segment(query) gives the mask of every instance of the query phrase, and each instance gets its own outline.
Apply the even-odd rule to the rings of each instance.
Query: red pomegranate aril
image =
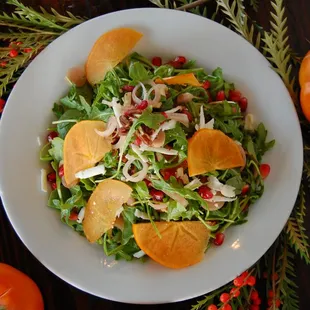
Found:
[[[225,100],[226,96],[225,98],[225,92],[223,90],[219,91],[216,95],[216,101],[221,101]]]
[[[203,84],[202,87],[206,90],[208,90],[210,88],[211,84],[207,79]]]
[[[215,238],[213,242],[216,246],[221,246],[223,244],[225,237],[226,236],[222,233],[217,233],[215,236]]]
[[[218,310],[217,306],[213,304],[212,304],[208,306],[207,310]]]
[[[192,122],[193,119],[192,114],[187,110],[185,109],[181,112],[186,115],[187,115],[189,122]]]
[[[14,58],[18,56],[18,51],[16,49],[12,49],[9,53],[9,56],[12,58]]]
[[[247,110],[248,102],[247,98],[243,97],[239,100],[239,101],[238,103],[241,110],[241,112],[245,112]]]
[[[232,310],[232,308],[230,304],[225,304],[224,306],[223,304],[222,310]]]
[[[225,303],[229,301],[230,299],[230,294],[226,293],[222,293],[220,296],[220,301],[223,303]]]
[[[176,69],[178,69],[182,67],[182,63],[175,61],[169,61],[171,62],[167,63]]]
[[[154,66],[158,66],[158,67],[162,65],[162,59],[159,57],[153,57],[152,62],[152,63]]]
[[[55,182],[56,182],[56,174],[53,170],[53,172],[50,172],[47,176],[47,178],[48,182],[52,182],[50,183]]]
[[[250,299],[254,301],[255,300],[259,298],[259,295],[257,291],[255,290],[254,290],[251,292]]]
[[[236,90],[230,90],[229,93],[229,100],[237,102],[239,102],[242,97],[242,95],[240,91]]]
[[[199,187],[198,192],[200,196],[204,199],[210,199],[214,196],[213,195],[209,187],[205,185],[201,185],[203,186]]]
[[[56,190],[57,189],[57,185],[56,182],[52,182],[54,183],[51,183],[51,186],[52,190]]]
[[[142,142],[142,140],[138,137],[136,137],[135,141],[134,139],[134,144],[138,146],[141,146]]]
[[[58,137],[58,133],[55,131],[50,132],[47,136],[48,143],[49,142],[51,142],[54,138]]]
[[[250,276],[246,281],[246,284],[250,286],[254,286],[256,283],[256,278],[254,276]]]
[[[150,181],[146,179],[144,179],[144,181],[146,185],[148,188],[152,187],[152,185],[151,181]]]
[[[266,179],[270,173],[270,165],[266,164],[261,164],[259,169],[260,171],[261,177],[264,179]]]
[[[231,295],[236,298],[240,295],[240,290],[237,288],[232,288],[230,292]]]
[[[69,219],[72,221],[77,221],[78,217],[78,213],[74,212],[73,210],[70,214]]]
[[[174,61],[179,63],[183,65],[184,64],[188,61],[187,60],[184,56],[177,56]]]
[[[136,105],[137,110],[138,109],[141,110],[145,110],[148,106],[148,101],[146,100],[142,100],[144,101],[140,101],[142,102]]]
[[[171,176],[175,176],[176,171],[177,170],[172,168],[169,168],[161,170],[161,173],[165,181],[168,181],[169,180]]]
[[[163,201],[164,195],[164,193],[162,191],[154,189],[151,189],[150,192],[151,197],[152,195],[153,200],[159,201]]]
[[[132,92],[134,88],[134,86],[126,85],[125,84],[122,88],[123,91],[128,92]]]
[[[64,175],[64,167],[65,166],[61,165],[58,170],[58,173],[59,177],[63,177]]]
[[[250,188],[249,184],[245,184],[242,189],[241,193],[242,195],[246,195],[248,192]]]

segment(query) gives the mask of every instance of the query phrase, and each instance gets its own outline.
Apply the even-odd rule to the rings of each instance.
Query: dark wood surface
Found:
[[[101,299],[88,294],[77,289],[64,282],[49,271],[30,253],[17,236],[8,220],[1,203],[0,210],[0,262],[7,263],[19,269],[29,275],[38,285],[43,295],[46,310],[90,310],[133,309],[159,309],[159,306],[126,305]],[[70,10],[73,13],[91,17],[117,10],[130,8],[152,6],[147,0],[35,0],[23,0],[22,3],[36,7],[40,4],[47,9],[53,7],[60,11]],[[310,0],[284,0],[287,10],[291,44],[296,52],[303,56],[310,48],[309,42],[310,38]],[[296,261],[296,267],[297,283],[299,287],[300,305],[300,310],[306,310],[310,309],[309,303],[308,299],[310,295],[310,268],[297,258]],[[270,0],[260,0],[260,10],[258,13],[252,12],[252,16],[259,23],[268,28]],[[180,303],[165,305],[160,305],[161,309],[190,309],[190,305],[196,301],[192,300]],[[308,205],[308,213],[306,223],[309,236],[310,212]],[[4,4],[5,0],[0,0],[0,10],[9,8]]]

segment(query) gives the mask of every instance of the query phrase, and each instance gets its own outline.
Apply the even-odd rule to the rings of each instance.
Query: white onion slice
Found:
[[[165,111],[166,114],[174,113],[180,110],[181,109],[183,108],[180,106],[176,106],[178,107],[173,108],[170,110]]]
[[[154,107],[155,108],[160,108],[161,106],[161,101],[160,103],[161,96],[159,88],[158,88],[156,84],[155,86],[151,87],[147,93],[147,98],[149,105]],[[155,94],[154,99],[150,99],[150,97],[153,91],[155,92]]]
[[[46,169],[41,169],[41,189],[43,192],[47,192],[47,173]]]
[[[111,116],[108,121],[107,125],[106,130],[102,131],[95,129],[95,131],[99,136],[106,137],[110,136],[114,131],[117,127],[117,121],[115,117],[116,116]]]
[[[145,156],[143,156],[138,146],[134,144],[131,144],[131,146],[132,150],[136,153],[141,160],[146,163],[148,160]]]
[[[188,201],[183,197],[177,193],[172,193],[165,191],[163,191],[165,194],[174,200],[178,202],[184,207],[186,207],[188,205]]]
[[[132,97],[133,101],[137,104],[139,104],[143,101],[141,100],[147,100],[147,92],[145,87],[143,83],[139,82],[139,84],[137,84],[134,88],[132,92]],[[136,94],[140,87],[142,87],[142,97],[143,99],[138,98]]]
[[[126,157],[128,160],[124,166],[123,169],[123,174],[128,181],[136,183],[143,180],[146,177],[148,169],[148,165],[139,158],[136,158],[132,156],[128,155],[126,155]],[[137,173],[135,175],[131,175],[130,176],[129,171],[131,164],[136,160],[137,160],[141,162],[142,166],[142,170],[141,170]]]
[[[156,138],[160,131],[166,131],[172,129],[174,129],[176,126],[176,121],[174,120],[170,120],[166,122],[165,122],[161,125],[160,126],[153,134],[151,137],[152,141],[153,140]]]
[[[75,174],[75,177],[79,179],[86,179],[95,176],[100,175],[104,175],[106,171],[104,165],[100,165],[80,171]]]
[[[175,120],[181,123],[187,127],[189,127],[189,120],[187,115],[182,113],[169,113],[168,116],[169,119]]]
[[[138,258],[138,259],[144,256],[145,256],[145,252],[141,250],[133,254],[133,257]]]
[[[83,219],[84,219],[85,211],[85,207],[83,207],[79,212],[78,216],[77,223],[82,223]]]
[[[135,216],[142,219],[146,220],[150,220],[150,219],[147,213],[145,213],[137,209],[136,209],[134,213]]]
[[[161,210],[166,209],[168,208],[168,204],[166,203],[154,203],[150,202],[148,203],[153,209],[157,210]]]
[[[114,145],[112,145],[112,148],[115,149],[121,149],[123,146],[125,142],[126,138],[126,136],[120,136],[119,141]]]
[[[170,150],[165,148],[161,148],[151,147],[144,144],[143,144],[140,146],[140,150],[143,151],[150,151],[159,153],[167,155],[178,155],[178,151],[176,150]]]

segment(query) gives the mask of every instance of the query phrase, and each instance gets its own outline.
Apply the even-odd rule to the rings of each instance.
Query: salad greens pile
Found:
[[[114,178],[127,183],[133,190],[131,199],[125,205],[113,229],[107,232],[97,240],[107,255],[115,255],[116,260],[122,258],[129,260],[143,256],[135,241],[132,230],[132,224],[143,222],[199,220],[211,230],[211,237],[215,238],[217,234],[222,233],[230,226],[245,223],[249,211],[254,203],[264,194],[264,182],[260,167],[264,153],[272,148],[275,141],[267,141],[267,131],[262,123],[255,127],[252,115],[246,113],[232,97],[235,90],[234,84],[225,82],[221,67],[208,74],[203,68],[196,67],[195,61],[190,60],[176,67],[172,62],[159,66],[153,65],[151,61],[137,53],[133,53],[113,69],[107,73],[103,81],[93,87],[86,83],[82,88],[72,84],[67,95],[54,104],[53,111],[57,119],[50,130],[49,141],[41,150],[40,159],[50,164],[52,171],[47,176],[52,188],[48,201],[48,206],[59,211],[61,220],[83,236],[83,217],[87,201],[101,180],[108,178]],[[105,166],[105,174],[100,174],[79,180],[78,184],[70,188],[66,188],[63,176],[63,156],[64,140],[71,127],[81,120],[100,120],[115,128],[110,136],[113,147],[98,164]],[[244,150],[245,160],[245,167],[212,172],[193,177],[189,177],[187,163],[188,141],[196,131],[202,128],[218,129],[234,140]],[[155,80],[188,73],[193,73],[202,86],[155,84]],[[162,132],[162,146],[153,144]]]

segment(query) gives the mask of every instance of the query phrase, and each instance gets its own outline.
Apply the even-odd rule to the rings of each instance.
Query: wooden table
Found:
[[[8,220],[1,204],[0,209],[0,261],[7,263],[19,269],[27,274],[38,284],[44,297],[46,310],[89,310],[132,309],[159,309],[159,306],[149,306],[127,305],[109,301],[98,298],[83,292],[69,285],[54,275],[49,271],[30,253],[17,236]],[[117,10],[130,8],[152,6],[147,0],[46,0],[23,0],[22,3],[36,7],[40,4],[48,10],[51,6],[60,11],[69,10],[76,14],[87,15],[91,17]],[[287,10],[291,44],[295,51],[303,56],[310,47],[308,40],[310,40],[310,0],[284,0]],[[306,310],[310,309],[309,303],[308,299],[310,295],[310,269],[302,262],[296,258],[296,265],[297,283],[299,287],[300,305],[300,310]],[[260,9],[259,13],[252,12],[252,15],[257,22],[265,27],[268,27],[270,0],[260,0]],[[161,309],[190,309],[190,305],[196,302],[192,300],[180,303],[161,306]],[[308,210],[306,225],[309,233],[310,215],[310,210]],[[5,1],[0,1],[0,10],[9,8],[3,3]],[[28,206],[20,206],[25,208]]]

